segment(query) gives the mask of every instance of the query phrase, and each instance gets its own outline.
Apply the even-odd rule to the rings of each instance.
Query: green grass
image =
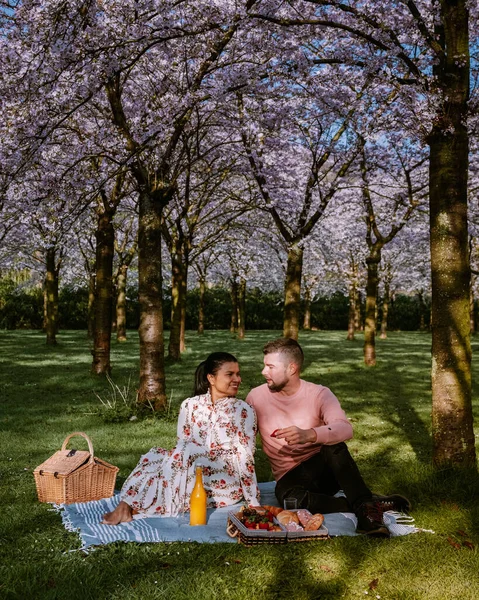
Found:
[[[96,455],[120,467],[117,485],[121,485],[140,455],[155,445],[171,447],[175,440],[175,419],[180,402],[191,393],[194,368],[210,351],[226,349],[239,357],[243,374],[242,395],[261,382],[262,344],[280,334],[272,331],[248,332],[246,341],[235,340],[227,332],[208,332],[201,338],[190,332],[187,339],[188,348],[179,364],[167,366],[168,393],[171,398],[171,419],[148,418],[135,421],[107,422],[98,413],[100,403],[95,395],[107,396],[110,384],[89,374],[91,354],[84,332],[61,332],[58,346],[50,349],[39,331],[0,332],[0,598],[55,599],[125,599],[292,600],[379,598],[383,600],[422,599],[477,599],[479,586],[479,478],[476,472],[434,471],[431,467],[430,412],[430,336],[419,333],[390,334],[388,340],[378,340],[378,366],[370,370],[362,365],[362,339],[347,343],[344,332],[308,332],[299,337],[307,358],[303,378],[329,386],[335,392],[353,423],[356,437],[348,444],[372,490],[381,493],[401,492],[411,498],[416,525],[436,531],[387,540],[368,539],[364,537],[336,538],[323,542],[247,548],[234,544],[110,544],[86,555],[75,550],[80,547],[78,536],[63,529],[59,515],[37,500],[32,470],[59,448],[65,437],[73,431],[85,431],[92,438]],[[132,332],[126,344],[112,344],[113,381],[120,386],[136,381],[138,366],[138,337]],[[257,455],[258,478],[263,481],[272,478],[267,461],[259,448]],[[479,382],[479,362],[474,358],[474,380]],[[474,410],[477,415],[478,393],[474,389]]]

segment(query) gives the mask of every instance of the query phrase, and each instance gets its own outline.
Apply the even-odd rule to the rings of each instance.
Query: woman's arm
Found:
[[[192,399],[188,398],[182,402],[178,418],[177,427],[177,436],[178,440],[185,441],[189,441],[191,434],[191,412],[190,408]]]
[[[239,402],[237,413],[237,437],[236,454],[238,463],[239,475],[244,497],[247,503],[251,505],[259,505],[260,501],[260,495],[256,479],[254,457],[256,446],[257,423],[254,409],[244,402]]]

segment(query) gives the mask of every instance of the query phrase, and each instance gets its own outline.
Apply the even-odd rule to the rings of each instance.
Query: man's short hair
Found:
[[[269,342],[263,347],[263,354],[265,355],[275,353],[280,353],[286,355],[290,362],[295,363],[299,368],[301,370],[303,364],[304,358],[303,350],[297,341],[291,338],[279,338]]]

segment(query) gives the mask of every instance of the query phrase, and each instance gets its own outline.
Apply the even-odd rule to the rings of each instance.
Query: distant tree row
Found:
[[[44,329],[43,295],[40,289],[20,290],[14,284],[4,281],[0,283],[0,329]],[[412,296],[398,294],[390,301],[387,319],[387,327],[382,328],[383,320],[383,298],[379,298],[376,329],[383,334],[387,331],[402,331],[429,330],[430,300],[419,295]],[[307,305],[302,301],[300,316],[303,329],[334,330],[347,330],[349,311],[348,298],[339,291],[328,296],[318,296]],[[282,295],[280,291],[264,292],[258,288],[246,290],[245,301],[245,330],[281,329],[283,316],[282,305]],[[88,289],[65,286],[59,291],[58,312],[58,330],[87,330]],[[231,290],[220,286],[214,286],[205,290],[203,330],[222,330],[229,329],[234,333],[239,333],[232,314]],[[200,299],[198,288],[187,292],[186,329],[201,332],[199,314]],[[137,288],[127,288],[126,329],[135,330],[139,327],[140,315]],[[168,331],[171,327],[171,296],[168,289],[163,291],[164,326]],[[360,297],[359,316],[355,331],[364,331],[365,299]],[[117,323],[113,321],[113,330],[117,332]]]

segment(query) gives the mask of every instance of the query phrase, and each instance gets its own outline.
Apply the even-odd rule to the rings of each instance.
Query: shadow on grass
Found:
[[[306,355],[304,378],[331,387],[352,421],[356,435],[349,445],[369,485],[376,491],[405,493],[411,500],[418,525],[436,530],[437,536],[380,541],[361,538],[341,538],[324,543],[246,549],[236,545],[158,544],[154,545],[116,544],[102,548],[85,557],[69,550],[79,546],[76,535],[64,532],[57,515],[35,501],[32,470],[52,454],[71,431],[86,431],[93,440],[96,455],[120,467],[117,488],[151,446],[173,447],[176,432],[175,422],[148,420],[107,424],[94,412],[99,403],[94,392],[103,394],[109,389],[106,380],[89,375],[91,360],[88,340],[83,332],[61,332],[58,347],[47,348],[43,334],[35,332],[0,333],[0,427],[2,431],[1,461],[4,515],[0,535],[2,559],[11,571],[2,571],[0,594],[8,598],[186,598],[274,600],[278,598],[311,599],[319,598],[360,597],[379,569],[392,578],[398,568],[398,554],[403,570],[410,562],[443,578],[449,564],[470,564],[455,584],[477,575],[476,553],[451,547],[446,538],[463,528],[477,547],[479,527],[478,514],[479,482],[477,472],[435,471],[431,466],[430,336],[423,334],[392,334],[388,340],[378,340],[378,366],[371,370],[362,365],[362,338],[347,343],[344,332],[302,332],[300,340]],[[280,335],[279,331],[248,332],[246,340],[236,340],[227,332],[208,332],[202,337],[188,331],[187,348],[181,362],[167,367],[167,386],[175,409],[191,392],[194,369],[209,352],[227,349],[239,358],[243,380],[240,396],[244,397],[251,387],[262,384],[262,345]],[[112,343],[113,380],[121,386],[138,372],[138,336],[132,331],[126,344]],[[396,579],[396,588],[381,597],[427,598],[427,591],[419,595],[402,576]],[[270,467],[259,443],[257,455],[258,478],[263,481],[271,479]],[[477,409],[477,383],[473,400]]]

